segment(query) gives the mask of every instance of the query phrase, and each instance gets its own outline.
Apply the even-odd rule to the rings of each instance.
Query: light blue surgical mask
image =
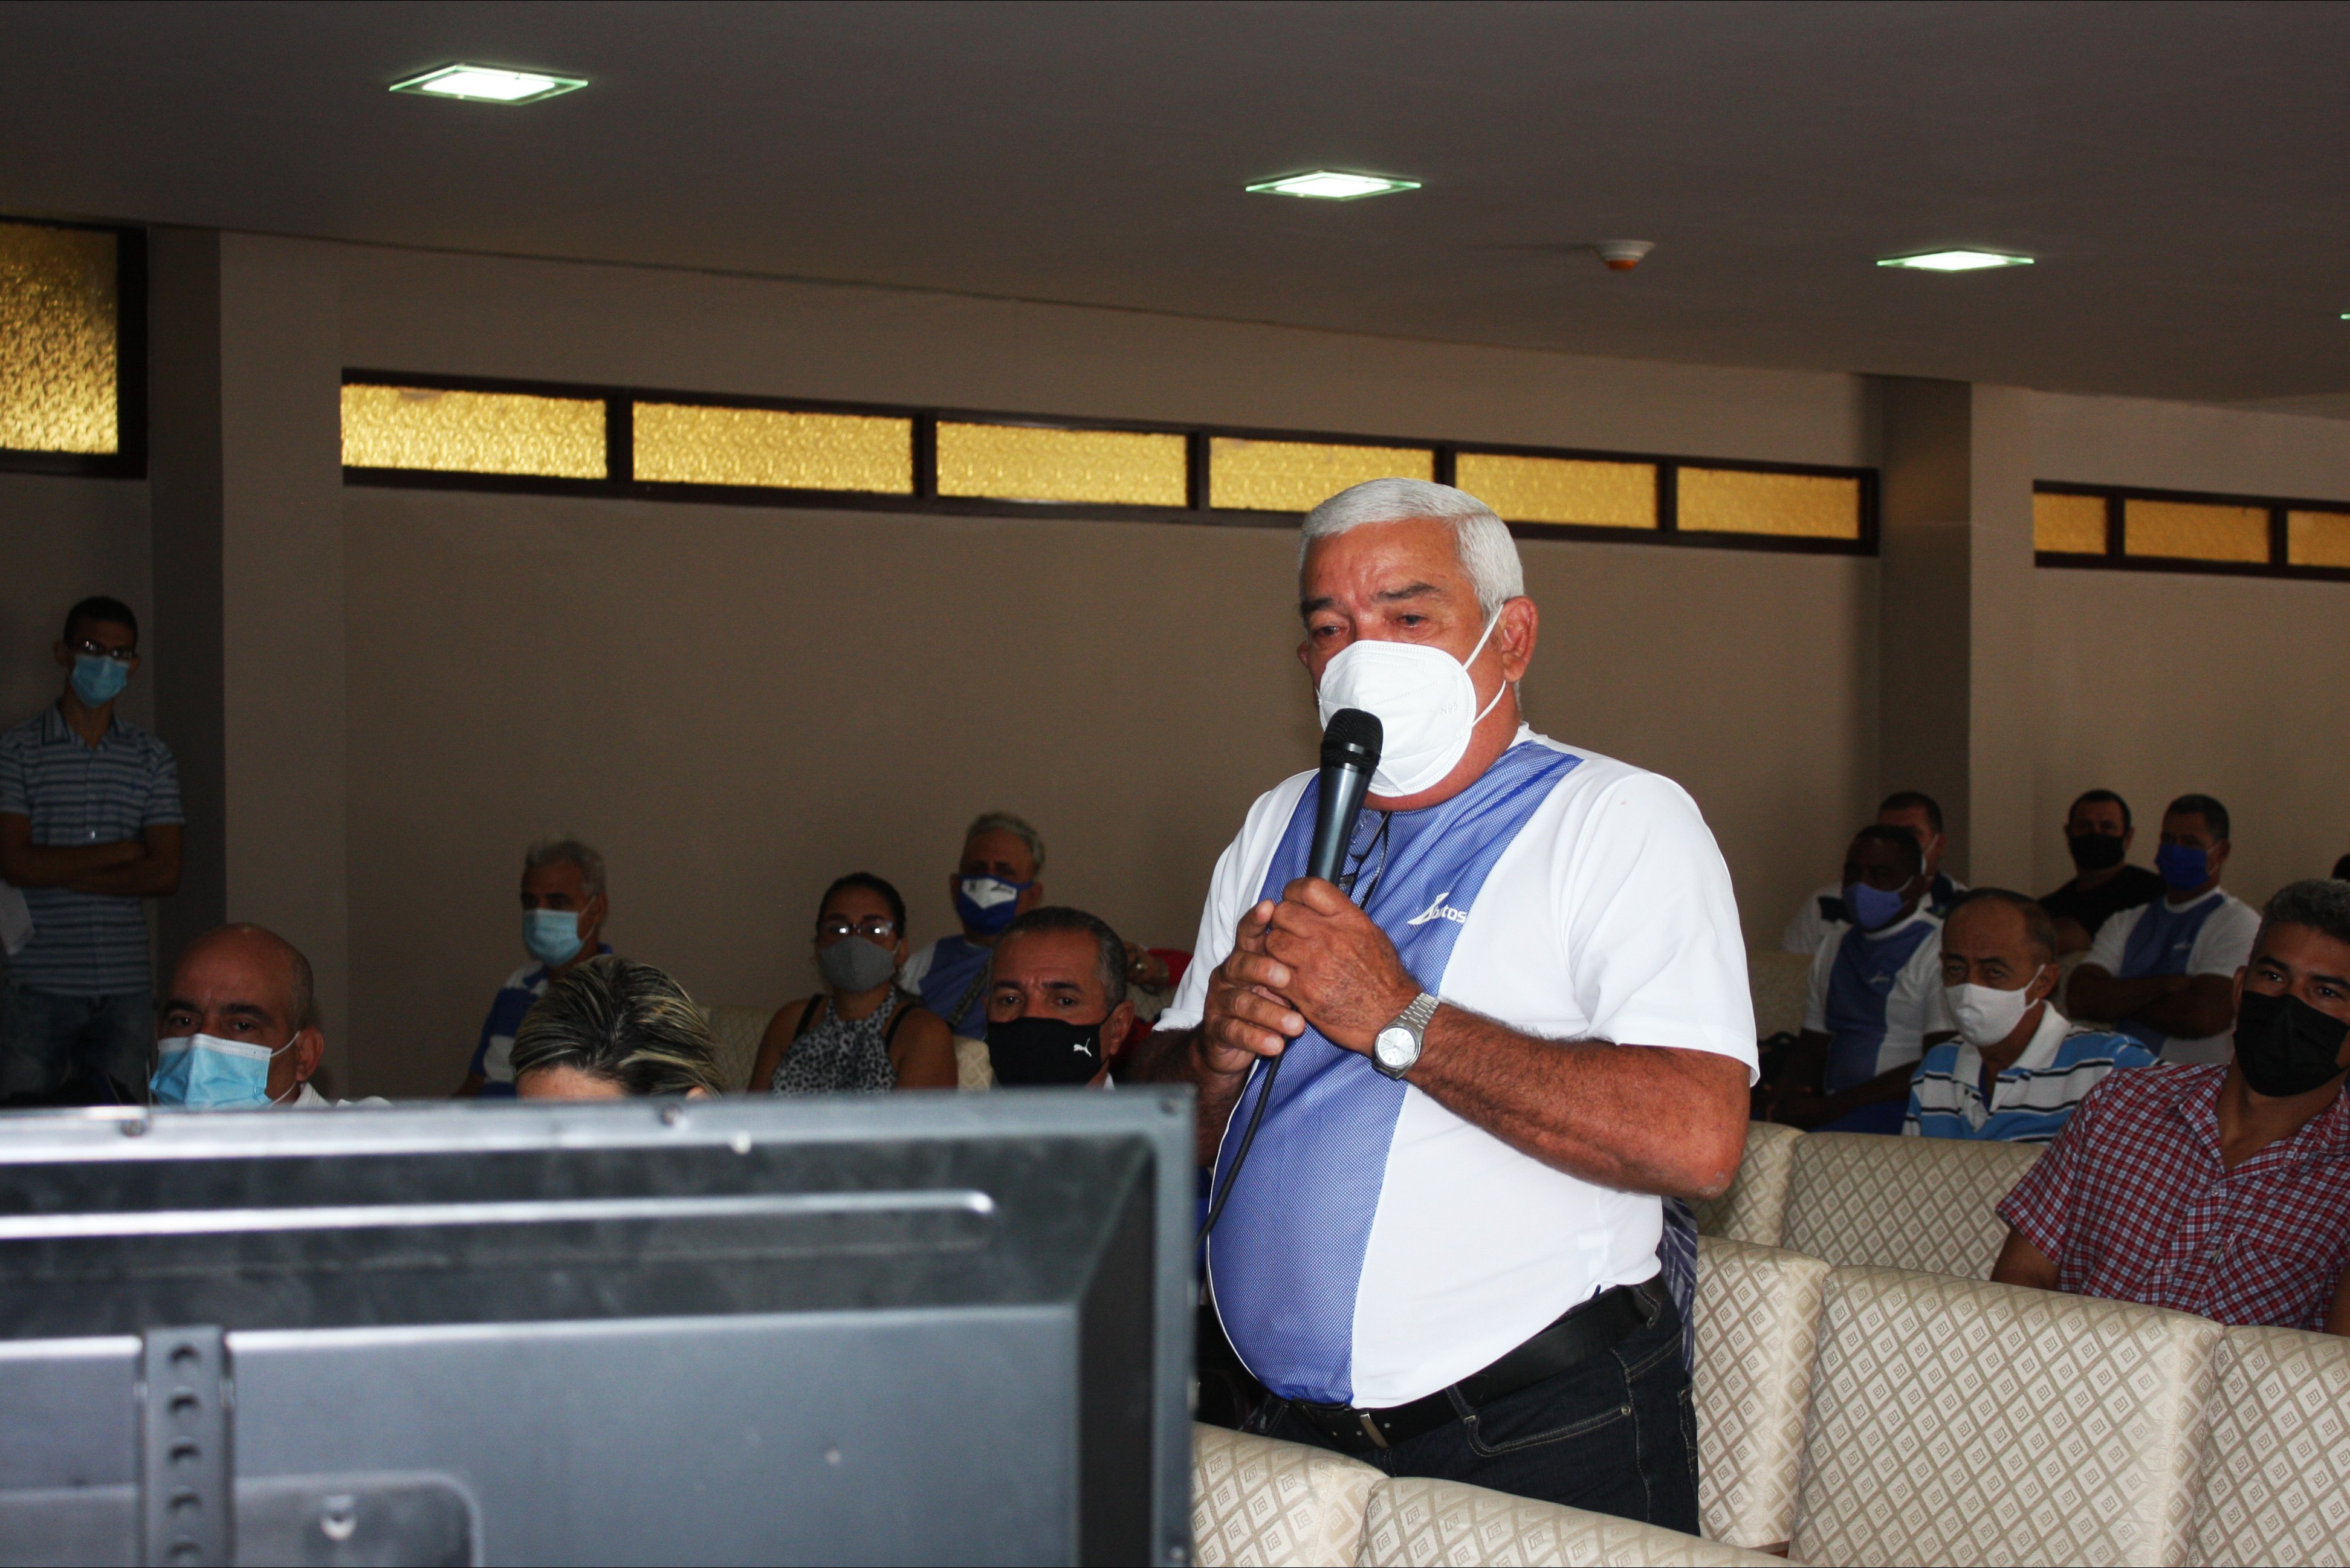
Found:
[[[530,954],[549,967],[561,967],[578,954],[584,943],[578,930],[578,911],[540,909],[524,911],[524,942]]]
[[[194,1109],[260,1109],[272,1104],[266,1086],[270,1063],[276,1055],[291,1047],[292,1040],[275,1049],[258,1044],[231,1041],[205,1034],[162,1040],[158,1046],[158,1063],[151,1079],[151,1094],[155,1105]]]
[[[101,707],[114,700],[124,690],[130,677],[129,663],[99,655],[80,654],[76,656],[71,673],[71,683],[76,694],[84,704],[92,708]]]
[[[1903,892],[1880,890],[1863,882],[1846,885],[1844,894],[1846,909],[1853,921],[1862,931],[1873,931],[1885,926],[1898,915],[1907,899]]]

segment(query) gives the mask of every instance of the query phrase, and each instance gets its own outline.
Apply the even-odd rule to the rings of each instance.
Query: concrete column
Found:
[[[263,923],[292,940],[312,961],[328,1044],[328,1072],[345,1078],[348,948],[345,621],[339,431],[339,280],[328,252],[302,242],[204,231],[161,231],[153,251],[156,376],[152,462],[161,731],[178,752],[190,803],[191,877],[165,915],[163,960],[167,966],[188,938],[224,919]]]
[[[2028,394],[2020,389],[1884,377],[1876,386],[1881,489],[1878,778],[1881,791],[1920,788],[1941,802],[1950,839],[1945,867],[1963,880],[2031,888],[2033,778],[2031,635],[2032,463]]]

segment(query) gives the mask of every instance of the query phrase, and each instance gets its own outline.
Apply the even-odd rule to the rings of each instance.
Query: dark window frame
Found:
[[[2293,565],[2289,561],[2289,514],[2299,510],[2350,516],[2350,502],[2054,482],[2034,482],[2033,493],[2101,498],[2106,504],[2106,550],[2101,553],[2034,551],[2036,566],[2066,569],[2143,571],[2350,582],[2350,567]],[[2126,554],[2125,504],[2132,500],[2260,508],[2267,514],[2269,559],[2264,562],[2230,562]]]
[[[117,451],[111,453],[57,452],[0,447],[0,472],[119,479],[145,479],[147,471],[148,403],[147,263],[145,230],[133,226],[0,215],[0,223],[109,234],[116,237],[116,341]]]
[[[564,495],[628,500],[982,517],[1019,517],[1258,528],[1295,526],[1304,513],[1209,507],[1209,444],[1215,437],[1430,451],[1436,481],[1451,483],[1458,453],[1654,464],[1659,490],[1657,529],[1537,523],[1509,523],[1516,537],[1853,556],[1877,554],[1877,476],[1876,469],[1313,431],[873,403],[411,372],[378,369],[348,369],[343,384],[517,394],[605,402],[608,478],[597,480],[345,466],[345,483],[360,486]],[[633,405],[640,402],[905,419],[912,422],[913,490],[898,494],[639,481],[633,477]],[[946,497],[936,494],[936,428],[941,421],[1184,436],[1189,504],[1182,507]],[[1678,471],[1683,466],[1733,472],[1833,477],[1858,481],[1860,537],[1842,539],[1680,530],[1676,509]]]

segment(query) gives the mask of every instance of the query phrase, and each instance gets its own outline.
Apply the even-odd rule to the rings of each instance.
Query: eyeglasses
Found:
[[[137,654],[134,648],[108,649],[88,639],[84,639],[70,645],[73,651],[79,655],[102,657],[118,663],[130,663],[136,659]]]
[[[869,917],[853,925],[844,918],[835,917],[818,921],[816,929],[818,937],[837,939],[855,934],[874,940],[888,940],[896,935],[897,928],[894,920],[880,917]]]

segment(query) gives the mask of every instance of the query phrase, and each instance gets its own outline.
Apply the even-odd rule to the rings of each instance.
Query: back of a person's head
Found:
[[[1107,1005],[1114,1009],[1127,999],[1126,950],[1122,940],[1107,922],[1087,911],[1066,906],[1044,906],[1021,914],[1003,932],[995,950],[1001,955],[1005,944],[1021,936],[1066,933],[1086,935],[1097,944],[1098,971]]]
[[[608,955],[589,961],[549,986],[517,1029],[511,1059],[515,1079],[542,1069],[567,1067],[611,1083],[631,1096],[682,1096],[697,1090],[723,1094],[716,1061],[718,1042],[686,992],[667,974],[653,967]]]
[[[2201,794],[2188,794],[2178,797],[2169,804],[2166,815],[2192,815],[2200,816],[2210,837],[2216,841],[2229,841],[2231,837],[2230,813],[2225,806],[2214,797]]]

